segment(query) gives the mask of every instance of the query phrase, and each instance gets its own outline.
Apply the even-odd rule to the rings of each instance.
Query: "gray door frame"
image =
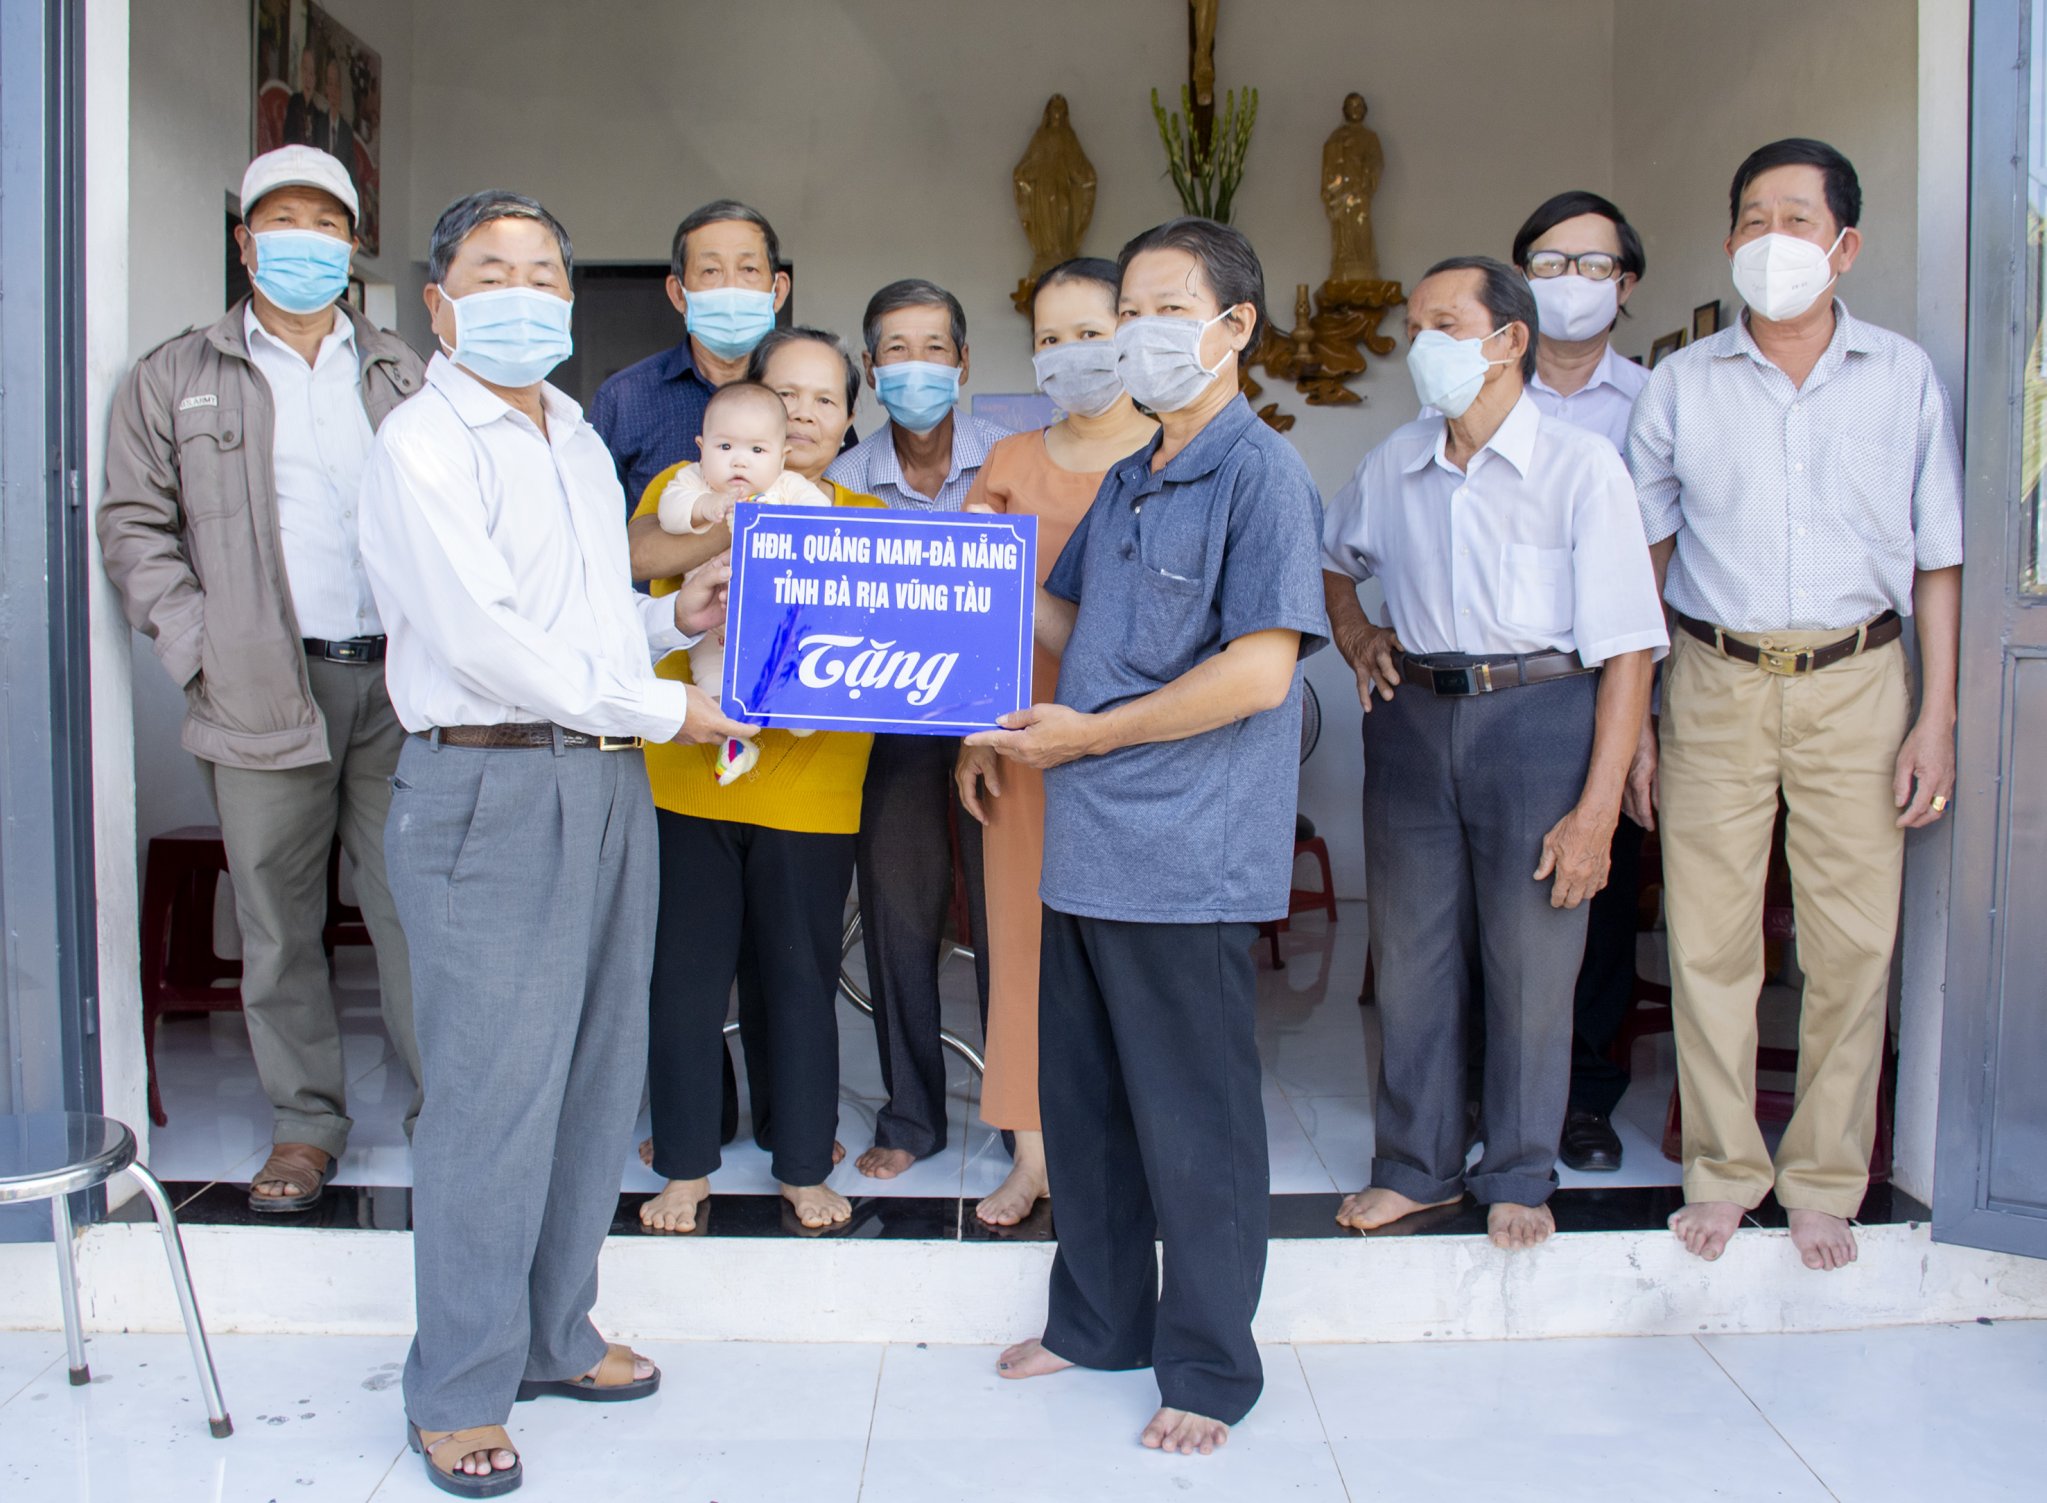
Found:
[[[100,1096],[96,1006],[97,977],[87,640],[87,513],[82,482],[84,386],[82,280],[83,0],[12,0],[0,6],[0,1111],[98,1108]],[[19,1233],[11,1221],[0,1220],[0,1240]]]
[[[2031,294],[2028,213],[2034,154],[2034,0],[1973,7],[1966,462],[1966,554],[1959,705],[1959,749],[1933,1221],[1935,1240],[2047,1257],[2047,1198],[1997,1193],[2017,1175],[2037,1186],[2047,1165],[2047,1095],[2035,1070],[2047,1062],[2047,967],[2038,925],[2047,897],[2047,724],[2047,598],[2020,593],[2020,571],[2027,547],[2022,453],[2022,373],[2040,313]]]

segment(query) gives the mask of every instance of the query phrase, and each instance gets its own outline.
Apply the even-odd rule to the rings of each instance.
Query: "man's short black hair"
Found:
[[[443,211],[431,233],[426,281],[436,285],[443,284],[459,245],[483,225],[502,219],[515,218],[535,221],[549,229],[556,238],[565,274],[574,274],[573,250],[568,231],[543,205],[533,198],[506,190],[486,190],[458,199]]]
[[[1566,220],[1589,214],[1606,218],[1614,225],[1619,248],[1619,263],[1623,271],[1640,280],[1646,272],[1646,255],[1639,235],[1614,203],[1602,196],[1585,190],[1570,190],[1553,196],[1533,211],[1516,234],[1512,246],[1511,259],[1516,266],[1525,270],[1532,243]]]
[[[1483,275],[1478,299],[1488,311],[1495,331],[1515,321],[1524,324],[1528,335],[1526,347],[1520,361],[1520,369],[1524,382],[1535,375],[1539,329],[1539,314],[1529,283],[1515,268],[1490,257],[1466,256],[1439,261],[1424,273],[1423,281],[1441,274],[1460,271],[1478,271]]]
[[[1240,230],[1203,218],[1185,215],[1141,233],[1124,246],[1117,259],[1119,275],[1126,273],[1135,256],[1154,250],[1177,249],[1192,255],[1202,268],[1204,279],[1221,310],[1248,303],[1256,312],[1251,338],[1239,358],[1247,361],[1257,349],[1268,323],[1262,265],[1248,238]]]
[[[1835,147],[1811,138],[1786,138],[1758,148],[1745,159],[1735,173],[1729,194],[1730,232],[1738,223],[1743,195],[1750,184],[1763,173],[1781,167],[1799,165],[1817,167],[1823,175],[1826,203],[1839,231],[1858,225],[1863,200],[1858,176],[1851,162]]]
[[[851,413],[857,405],[862,379],[859,367],[837,334],[814,327],[797,326],[771,329],[751,352],[745,374],[746,380],[765,384],[765,375],[772,355],[778,350],[792,343],[807,342],[822,345],[838,356],[845,368],[846,410]]]
[[[965,351],[967,344],[967,328],[963,307],[953,294],[929,280],[910,278],[890,283],[875,293],[868,304],[863,317],[863,339],[870,358],[879,352],[881,322],[887,313],[910,307],[937,307],[948,311],[949,329],[956,354]]]
[[[685,217],[677,227],[671,246],[671,271],[679,282],[685,280],[686,242],[690,234],[713,223],[736,221],[751,224],[760,230],[764,238],[771,279],[782,266],[778,237],[767,219],[758,211],[735,200],[721,199],[702,206]]]

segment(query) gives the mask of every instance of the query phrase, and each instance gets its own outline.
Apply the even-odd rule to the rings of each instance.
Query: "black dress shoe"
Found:
[[[1566,1167],[1579,1172],[1616,1172],[1622,1165],[1622,1144],[1608,1117],[1588,1111],[1573,1109],[1568,1114],[1562,1133],[1560,1157]]]

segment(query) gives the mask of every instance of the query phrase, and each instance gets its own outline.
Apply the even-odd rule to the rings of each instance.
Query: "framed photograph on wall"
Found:
[[[380,249],[381,56],[311,0],[253,0],[255,70],[252,132],[254,153],[265,152],[286,144],[309,144],[332,153],[348,168],[362,206],[357,230],[364,255],[376,256]]]
[[[1685,342],[1685,330],[1679,329],[1658,338],[1652,343],[1647,361],[1648,367],[1652,369],[1664,358],[1683,346]]]
[[[1692,315],[1690,337],[1690,342],[1695,342],[1719,332],[1721,303],[1716,300],[1696,307]]]

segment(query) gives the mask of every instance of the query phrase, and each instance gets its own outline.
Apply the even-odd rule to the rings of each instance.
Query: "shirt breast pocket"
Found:
[[[1508,542],[1503,553],[1499,595],[1503,625],[1542,636],[1570,631],[1573,620],[1573,578],[1570,550]]]
[[[1843,526],[1873,548],[1886,551],[1909,549],[1913,538],[1912,505],[1915,482],[1913,446],[1902,435],[1853,434],[1834,439],[1823,451],[1826,467],[1821,477],[1825,500]]]
[[[1133,564],[1135,603],[1131,616],[1131,637],[1126,650],[1130,663],[1141,672],[1162,684],[1173,680],[1193,667],[1208,635],[1210,597],[1201,580],[1164,572],[1139,563]]]
[[[180,505],[187,516],[195,520],[247,511],[249,502],[245,462],[246,433],[242,410],[202,407],[174,412],[173,429],[180,482]]]

